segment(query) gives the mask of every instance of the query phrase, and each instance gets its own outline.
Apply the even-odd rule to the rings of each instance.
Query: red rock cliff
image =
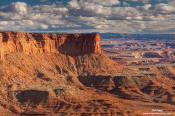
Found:
[[[3,58],[3,55],[6,54],[13,52],[21,52],[30,54],[37,53],[49,53],[58,52],[64,54],[73,56],[76,55],[90,54],[91,53],[99,54],[101,53],[100,40],[100,34],[68,34],[48,33],[33,33],[13,32],[6,32],[2,31],[4,32],[0,32],[0,44],[1,58]]]

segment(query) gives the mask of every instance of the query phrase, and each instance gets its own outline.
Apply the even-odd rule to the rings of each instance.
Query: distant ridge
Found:
[[[137,39],[135,40],[139,39],[137,40],[143,39],[147,39],[145,40],[152,39],[159,39],[163,40],[164,39],[168,40],[171,39],[175,39],[175,34],[135,34],[121,33],[101,33],[102,40],[103,39],[117,39],[121,38],[132,39]]]

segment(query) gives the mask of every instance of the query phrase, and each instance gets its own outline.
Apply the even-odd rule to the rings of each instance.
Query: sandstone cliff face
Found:
[[[0,45],[1,59],[3,59],[4,54],[6,54],[14,52],[21,52],[29,54],[44,53],[60,53],[72,56],[95,53],[96,54],[101,54],[100,39],[100,34],[68,34],[48,33],[32,33],[12,32],[6,32],[2,31],[4,32],[0,32]]]
[[[11,111],[15,114],[28,115],[45,115],[54,114],[57,116],[61,112],[70,112],[71,114],[80,115],[89,112],[88,108],[97,113],[102,112],[102,113],[106,112],[105,108],[105,104],[113,104],[111,103],[105,103],[99,104],[98,99],[108,99],[106,93],[103,97],[101,93],[96,94],[96,90],[87,88],[82,81],[82,78],[85,77],[88,86],[94,84],[95,81],[88,77],[86,78],[87,75],[91,77],[94,75],[105,75],[118,73],[123,71],[123,67],[103,54],[100,47],[100,34],[66,34],[32,33],[10,32],[0,32],[0,57],[4,60],[0,60],[0,111],[2,108],[7,109],[6,114],[11,116]],[[105,84],[102,90],[111,89],[110,83],[112,83],[112,78],[110,79],[106,78],[102,76],[98,76],[97,79],[99,79],[98,86]],[[97,106],[93,105],[94,101],[94,95],[98,100],[94,102]],[[98,110],[99,105],[104,107],[104,112],[102,108]],[[113,110],[117,112],[115,104]]]
[[[6,64],[8,64],[20,67],[22,69],[30,71],[36,69],[36,67],[41,68],[41,63],[43,66],[43,62],[46,62],[47,65],[45,67],[49,64],[53,64],[52,67],[57,70],[61,74],[69,72],[75,74],[92,74],[99,73],[103,72],[103,73],[107,72],[109,73],[113,72],[118,72],[118,63],[114,62],[103,54],[100,45],[100,34],[95,33],[93,34],[80,34],[46,33],[36,33],[16,32],[12,32],[0,31],[0,63],[2,60],[4,65],[3,68],[8,67],[8,71],[10,67]],[[11,69],[14,70],[14,68]]]

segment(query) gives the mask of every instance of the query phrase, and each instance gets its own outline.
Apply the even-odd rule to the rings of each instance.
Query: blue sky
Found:
[[[21,31],[54,32],[71,32],[69,33],[80,32],[84,33],[93,32],[99,32],[104,33],[108,32],[115,33],[175,33],[175,0],[0,0],[0,30]]]

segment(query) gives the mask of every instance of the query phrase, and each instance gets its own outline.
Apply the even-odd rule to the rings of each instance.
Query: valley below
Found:
[[[175,115],[175,52],[173,40],[169,43],[163,40],[159,41],[153,40],[128,40],[123,38],[117,39],[101,39],[100,34],[96,33],[92,34],[69,34],[47,33],[38,33],[6,32],[0,32],[0,83],[0,112],[1,116],[33,115],[64,116],[140,116],[147,115],[151,116],[160,115]]]

